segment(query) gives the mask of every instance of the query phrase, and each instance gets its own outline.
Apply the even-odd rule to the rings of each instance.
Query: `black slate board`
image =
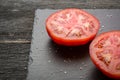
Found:
[[[33,30],[31,47],[29,64],[28,69],[28,73],[27,80],[113,80],[111,79],[110,79],[101,73],[94,65],[91,61],[89,55],[89,43],[83,46],[74,47],[70,47],[60,46],[54,43],[49,37],[45,29],[45,21],[46,19],[49,15],[58,10],[50,10],[46,9],[40,10],[42,9],[37,9],[35,12],[34,26]],[[98,34],[100,34],[100,33],[112,30],[120,30],[120,9],[84,9],[95,16],[100,20],[101,26],[101,27]]]

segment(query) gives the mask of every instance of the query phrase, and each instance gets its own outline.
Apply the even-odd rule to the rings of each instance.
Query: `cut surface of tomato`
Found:
[[[89,50],[90,52],[90,56],[93,62],[103,73],[109,77],[113,78],[120,79],[120,31],[108,31],[110,32],[106,32],[99,35],[91,42]]]
[[[89,13],[83,10],[74,8],[70,8],[68,9],[64,9],[56,12],[52,14],[47,18],[46,23],[46,29],[49,35],[52,39],[55,42],[62,45],[69,46],[73,46],[82,45],[87,43],[94,38],[97,33],[100,26],[98,19]]]

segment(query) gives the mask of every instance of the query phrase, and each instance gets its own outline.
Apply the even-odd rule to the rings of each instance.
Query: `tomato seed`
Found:
[[[78,29],[74,29],[70,31],[69,32],[67,35],[68,36],[74,36],[81,37],[81,33]]]
[[[114,56],[115,61],[116,59],[120,59],[120,54],[118,54]]]
[[[120,44],[118,44],[117,47],[120,47]]]
[[[112,57],[113,56],[109,53],[105,53],[107,54],[101,52],[97,52],[96,54],[99,60],[103,61],[107,66],[110,64]]]
[[[98,45],[98,48],[102,48],[103,46],[102,42],[101,44]]]
[[[97,42],[99,43],[95,44],[95,47],[99,48],[103,48],[104,46],[103,47],[103,42]]]
[[[104,57],[104,61],[106,65],[109,65],[111,61],[111,57]]]
[[[120,70],[120,64],[119,62],[116,66],[116,70]]]

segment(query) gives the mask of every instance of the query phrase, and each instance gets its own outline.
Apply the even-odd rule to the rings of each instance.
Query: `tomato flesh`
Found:
[[[120,79],[120,31],[111,31],[103,33],[95,38],[90,45],[90,56],[94,64],[105,74],[109,77],[113,78]]]
[[[73,46],[85,44],[94,38],[98,31],[100,25],[98,19],[96,18],[92,15],[84,11],[83,10],[70,8],[71,9],[66,9],[58,11],[49,16],[46,21],[46,29],[49,35],[53,40],[54,41],[59,44],[70,46]]]

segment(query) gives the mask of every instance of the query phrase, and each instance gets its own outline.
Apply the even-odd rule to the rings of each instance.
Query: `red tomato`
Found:
[[[94,39],[90,45],[90,49],[89,52],[90,50],[90,55],[91,59],[96,66],[97,67],[106,75],[111,78],[113,78],[120,79],[120,31],[108,31],[110,32],[106,32],[101,34]]]
[[[67,46],[75,46],[82,45],[87,43],[95,37],[97,33],[100,26],[98,19],[92,15],[87,12],[80,9],[70,8],[71,9],[66,9],[58,11],[52,14],[47,18],[46,23],[46,29],[49,35],[52,39],[52,40],[58,44],[64,45]]]

